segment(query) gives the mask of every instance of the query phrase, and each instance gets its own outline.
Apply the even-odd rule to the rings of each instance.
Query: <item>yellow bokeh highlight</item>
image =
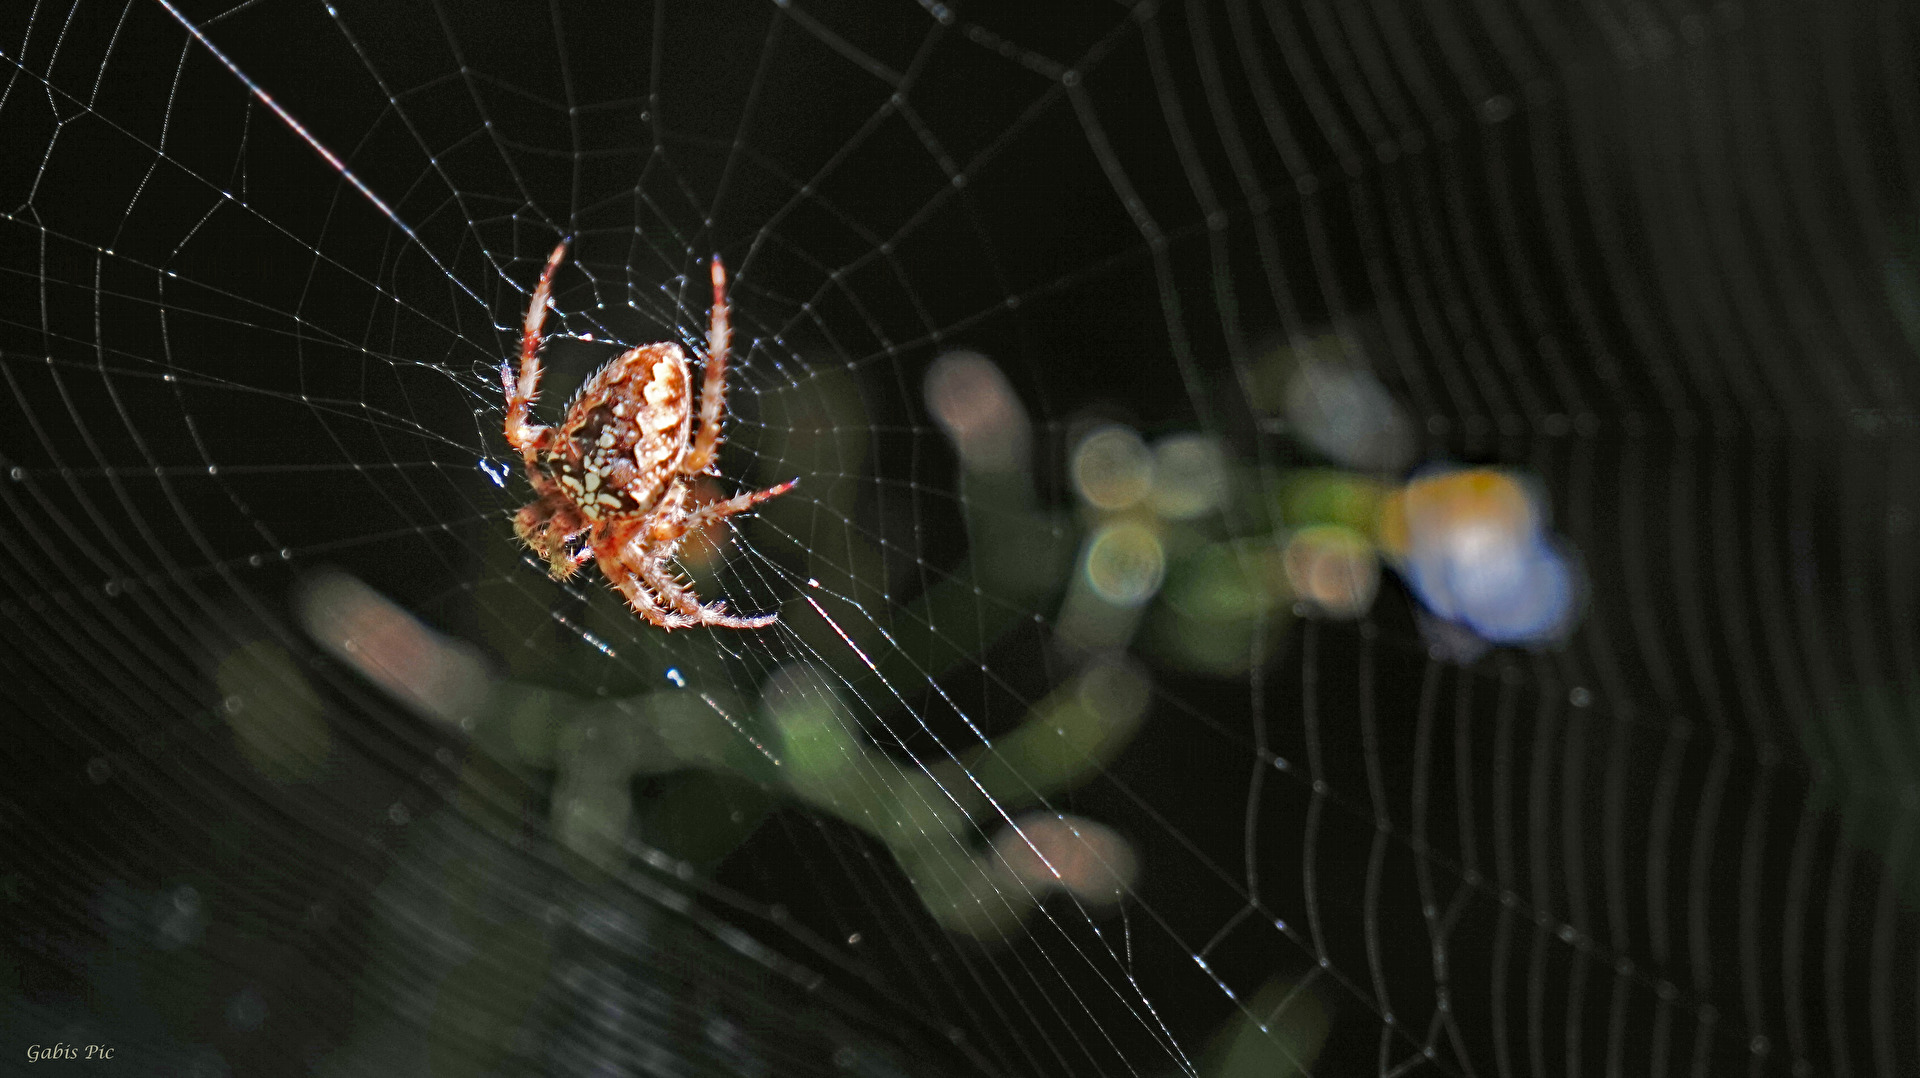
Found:
[[[1369,609],[1379,588],[1380,566],[1371,544],[1362,534],[1338,525],[1317,525],[1296,531],[1289,539],[1282,555],[1287,580],[1294,595],[1334,617],[1357,618]]]
[[[1121,521],[1103,527],[1088,546],[1084,568],[1088,584],[1100,598],[1114,605],[1129,608],[1140,606],[1153,597],[1161,585],[1166,569],[1166,555],[1159,538],[1151,528],[1132,521]]]
[[[1112,424],[1097,428],[1085,436],[1074,450],[1071,471],[1076,492],[1090,505],[1100,510],[1113,511],[1129,508],[1147,496],[1153,485],[1153,455],[1135,431],[1122,425]]]
[[[1480,468],[1446,472],[1413,481],[1380,501],[1375,532],[1380,549],[1391,558],[1403,560],[1409,556],[1415,535],[1471,524],[1486,527],[1505,534],[1522,534],[1535,525],[1537,509],[1526,489],[1509,472]]]

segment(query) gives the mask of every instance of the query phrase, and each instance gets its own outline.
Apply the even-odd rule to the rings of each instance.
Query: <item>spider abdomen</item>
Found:
[[[685,456],[691,432],[692,403],[689,366],[679,345],[668,343],[632,349],[607,364],[584,383],[561,426],[562,436],[559,456],[573,459],[556,461],[551,473],[589,521],[647,512],[659,502]]]

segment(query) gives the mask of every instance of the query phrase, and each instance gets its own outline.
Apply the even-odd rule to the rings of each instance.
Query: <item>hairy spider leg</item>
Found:
[[[689,488],[684,478],[675,476],[657,507],[651,526],[636,530],[627,538],[624,561],[637,567],[638,574],[668,606],[697,619],[702,608],[688,586],[678,581],[667,565],[675,555],[685,533],[686,505]]]
[[[549,563],[549,575],[556,580],[566,580],[594,555],[589,548],[571,556],[566,553],[567,543],[588,529],[587,523],[581,519],[555,484],[537,469],[528,473],[536,494],[536,500],[523,506],[515,515],[515,530],[518,537]]]
[[[744,511],[796,488],[800,480],[796,478],[769,488],[755,492],[741,494],[725,500],[709,503],[693,510],[679,527],[682,533],[700,530],[714,522]]]
[[[717,453],[721,440],[722,414],[725,406],[727,357],[730,345],[730,329],[729,310],[725,296],[726,282],[725,268],[717,253],[711,261],[711,277],[714,295],[708,335],[709,353],[703,366],[698,428],[693,445],[681,464],[684,474],[717,473]]]
[[[704,609],[691,594],[688,585],[676,579],[673,572],[667,564],[669,556],[662,551],[642,560],[637,568],[640,578],[663,600],[664,604],[697,621],[701,619]]]
[[[637,535],[631,542],[646,552],[640,560],[642,578],[668,603],[703,625],[749,629],[763,628],[777,622],[777,614],[744,617],[726,614],[724,600],[701,606],[687,587],[673,578],[667,564],[687,534],[785,493],[797,486],[797,479],[763,490],[704,505],[689,513],[684,508],[687,489],[683,480],[676,479],[662,503],[666,510],[644,535]]]
[[[731,498],[705,504],[688,513],[683,506],[688,492],[684,479],[676,477],[663,497],[654,523],[642,534],[636,533],[628,542],[639,544],[634,549],[664,550],[670,557],[687,534],[704,528],[722,519],[747,510],[790,491],[799,485],[797,478],[764,490],[737,495]]]
[[[692,627],[701,623],[699,603],[664,568],[678,546],[676,539],[658,543],[652,538],[659,525],[648,526],[644,520],[634,519],[596,527],[592,542],[604,575],[625,596],[633,610],[652,623],[665,629]],[[682,478],[674,477],[651,516],[674,520],[685,516],[684,504],[687,492]]]
[[[668,609],[643,585],[630,568],[616,559],[600,559],[601,572],[624,596],[633,610],[647,621],[665,630],[692,627],[700,623],[694,618]]]
[[[778,620],[777,613],[754,617],[737,617],[726,613],[724,600],[703,606],[692,596],[689,588],[674,578],[667,564],[677,543],[669,542],[650,548],[650,552],[636,558],[637,566],[619,558],[603,558],[600,562],[603,573],[626,598],[634,611],[648,621],[664,630],[702,626],[741,629],[758,629],[770,626]],[[646,537],[637,535],[628,542],[639,548]]]
[[[772,613],[751,617],[743,617],[726,614],[724,599],[699,608],[698,623],[705,626],[736,629],[763,629],[778,622],[778,613]]]
[[[538,354],[543,342],[542,329],[550,297],[553,278],[567,250],[567,243],[563,240],[552,251],[539,279],[524,320],[520,352],[520,363],[517,380],[510,364],[504,360],[500,370],[508,404],[504,427],[505,435],[511,445],[522,452],[527,466],[534,467],[538,450],[545,447],[551,436],[551,428],[528,423],[530,409],[537,396],[541,370]]]
[[[676,578],[670,564],[693,519],[706,520],[728,514],[687,513],[684,505],[689,491],[684,479],[676,477],[663,496],[654,523],[606,535],[607,548],[598,561],[611,582],[623,593],[636,613],[663,629],[703,626],[739,629],[761,629],[778,622],[778,613],[749,617],[727,614],[724,600],[702,606],[687,585]],[[766,499],[750,495],[731,500],[750,505]]]

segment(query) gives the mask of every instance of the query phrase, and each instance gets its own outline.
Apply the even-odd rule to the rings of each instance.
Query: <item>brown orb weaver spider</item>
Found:
[[[697,626],[755,630],[775,623],[777,613],[746,617],[726,613],[724,601],[703,605],[688,585],[678,580],[669,565],[685,535],[794,489],[799,480],[688,509],[689,478],[716,473],[725,401],[725,374],[730,335],[723,266],[717,254],[710,263],[713,293],[697,433],[694,428],[691,368],[679,343],[663,342],[630,348],[596,371],[577,392],[558,427],[533,425],[528,418],[539,388],[542,329],[554,276],[568,248],[564,241],[551,252],[525,315],[517,379],[509,360],[500,367],[506,400],[505,437],[521,454],[537,498],[515,514],[515,533],[548,564],[551,578],[563,581],[592,559],[638,615],[665,630]],[[576,554],[568,545],[584,532],[588,539]]]

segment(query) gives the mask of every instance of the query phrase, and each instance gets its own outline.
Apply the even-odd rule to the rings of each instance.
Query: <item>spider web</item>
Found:
[[[141,1073],[1324,1074],[1897,1074],[1920,1067],[1916,530],[1920,29],[1897,3],[1787,16],[1748,5],[1338,3],[501,5],[43,0],[10,8],[0,35],[0,229],[3,233],[0,596],[9,702],[4,1047],[102,1044]],[[1412,419],[1419,461],[1494,464],[1532,477],[1591,583],[1578,630],[1560,647],[1451,651],[1401,584],[1349,620],[1278,604],[1232,623],[1081,606],[1098,521],[1070,461],[1103,424],[1224,458],[1232,489],[1162,531],[1238,564],[1312,451],[1261,403],[1272,355],[1338,339]],[[797,490],[681,551],[701,598],[783,618],[766,632],[652,630],[587,571],[559,585],[511,537],[528,486],[502,440],[499,377],[544,255],[563,237],[541,417],[619,347],[677,338],[699,355],[710,254],[730,267],[735,338],[719,496],[799,477]],[[1015,758],[1021,735],[1058,724],[1060,750]],[[1015,870],[1024,850],[1071,877],[1079,889]]]

